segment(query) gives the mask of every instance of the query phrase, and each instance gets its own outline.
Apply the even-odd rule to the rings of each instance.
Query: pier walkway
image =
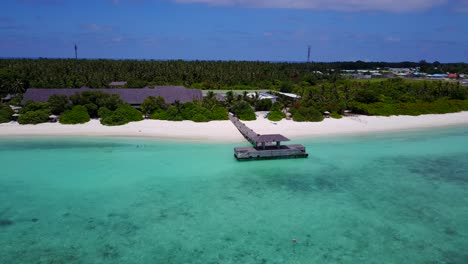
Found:
[[[234,156],[239,160],[265,159],[284,158],[292,158],[307,157],[308,155],[303,145],[281,145],[281,142],[289,141],[289,139],[279,134],[270,134],[262,135],[257,133],[248,127],[235,116],[231,113],[229,113],[229,118],[239,131],[254,147],[239,147],[234,149]]]
[[[248,141],[254,145],[256,144],[257,140],[256,140],[260,135],[248,127],[243,123],[236,117],[231,113],[229,113],[229,118],[234,125],[239,131],[247,140]]]

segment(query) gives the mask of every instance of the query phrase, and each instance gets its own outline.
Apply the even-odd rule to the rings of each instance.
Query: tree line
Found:
[[[367,62],[359,61],[353,62],[305,63],[238,61],[157,61],[131,60],[84,60],[62,59],[0,59],[0,94],[13,93],[20,93],[29,87],[40,88],[76,88],[80,87],[103,88],[108,87],[111,81],[127,81],[127,87],[134,88],[159,85],[182,85],[188,87],[204,89],[242,90],[257,89],[288,90],[291,86],[305,84],[313,85],[323,82],[332,82],[341,78],[339,74],[341,70],[368,69],[373,69],[377,67],[419,67],[428,73],[463,72],[468,73],[468,63],[455,63],[445,64],[437,62],[429,63],[424,61],[392,63],[382,62]]]
[[[435,81],[420,81],[397,79],[387,79],[389,80],[371,81],[339,80],[335,82],[325,83],[319,85],[304,87],[296,87],[294,91],[303,95],[301,99],[293,104],[293,119],[295,110],[301,113],[311,113],[316,110],[319,112],[329,111],[333,113],[340,114],[345,110],[351,110],[355,113],[369,115],[385,116],[394,115],[413,115],[446,113],[462,111],[468,111],[468,86],[462,86],[457,82]],[[317,112],[315,112],[315,118],[319,118]],[[315,119],[311,117],[306,119]]]

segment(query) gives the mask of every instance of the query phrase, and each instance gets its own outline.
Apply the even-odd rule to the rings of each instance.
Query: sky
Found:
[[[65,58],[74,57],[74,44],[78,46],[78,58],[93,58],[165,60],[169,59],[202,60],[307,61],[307,47],[311,45],[311,61],[413,61],[468,62],[468,0],[1,0],[0,5],[0,57],[42,57]]]

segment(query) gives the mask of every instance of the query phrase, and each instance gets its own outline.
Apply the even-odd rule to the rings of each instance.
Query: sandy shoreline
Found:
[[[228,143],[241,142],[245,140],[230,121],[214,121],[206,123],[197,123],[190,121],[175,122],[156,120],[146,120],[138,122],[133,122],[123,126],[109,127],[101,125],[98,120],[92,120],[86,124],[76,125],[62,125],[58,123],[49,123],[34,125],[20,125],[15,122],[0,124],[0,137],[47,136],[88,136],[131,137],[147,137],[172,140],[206,142],[224,142]],[[327,119],[322,122],[314,123],[303,123],[286,120],[278,122],[272,122],[263,118],[263,113],[258,113],[257,121],[250,121],[244,122],[259,134],[282,134],[292,139],[303,138],[310,138],[328,136],[351,135],[366,134],[452,126],[468,124],[468,112],[461,112],[440,115],[406,116],[379,117],[369,116],[361,116],[345,117],[341,119]]]

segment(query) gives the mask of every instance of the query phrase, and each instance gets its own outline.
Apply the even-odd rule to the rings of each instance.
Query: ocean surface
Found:
[[[114,263],[189,263],[211,264],[218,263],[380,263],[403,263],[422,264],[439,263],[468,264],[468,126],[423,131],[298,141],[307,144],[309,159],[239,162],[233,158],[233,145],[165,142],[148,139],[110,138],[0,138],[0,264]]]

